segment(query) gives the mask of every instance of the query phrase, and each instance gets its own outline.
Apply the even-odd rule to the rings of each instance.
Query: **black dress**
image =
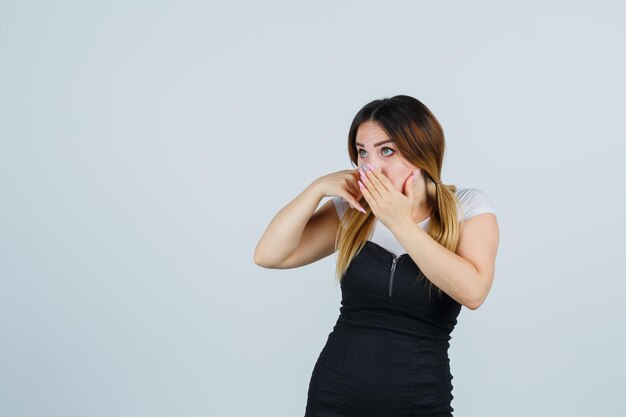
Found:
[[[453,398],[448,352],[450,335],[456,324],[461,305],[443,292],[440,296],[432,290],[430,300],[426,279],[416,280],[419,268],[408,254],[397,256],[376,243],[368,240],[352,261],[341,283],[342,299],[339,317],[314,367],[309,385],[305,417],[367,417],[452,416],[451,402]]]

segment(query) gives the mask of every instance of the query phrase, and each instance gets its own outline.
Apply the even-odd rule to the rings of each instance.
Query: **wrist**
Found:
[[[305,188],[304,192],[311,195],[320,200],[324,197],[325,197],[325,194],[321,188],[319,183],[316,180],[311,183]]]
[[[407,219],[402,219],[392,224],[389,228],[396,237],[398,237],[402,234],[408,232],[410,235],[414,229],[417,225],[409,218]]]

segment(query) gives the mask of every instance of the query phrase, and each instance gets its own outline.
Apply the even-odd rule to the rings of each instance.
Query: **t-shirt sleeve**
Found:
[[[463,221],[480,214],[487,213],[495,213],[495,208],[491,199],[487,193],[477,188],[468,188],[460,191],[458,196],[462,211],[459,216]]]
[[[339,218],[341,219],[343,216],[347,207],[349,207],[349,202],[342,197],[338,196],[333,196],[332,199],[336,209]]]

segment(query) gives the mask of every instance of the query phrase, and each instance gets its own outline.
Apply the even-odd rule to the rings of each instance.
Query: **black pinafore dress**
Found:
[[[432,291],[429,299],[427,281],[423,278],[416,282],[419,268],[408,254],[396,255],[369,239],[351,262],[341,283],[342,300],[339,317],[315,364],[309,384],[305,417],[373,417],[452,416],[452,376],[450,372],[448,352],[450,335],[456,324],[461,305],[446,294]]]

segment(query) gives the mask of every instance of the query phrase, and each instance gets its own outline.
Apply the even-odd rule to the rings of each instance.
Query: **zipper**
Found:
[[[392,296],[393,282],[394,273],[396,268],[396,264],[398,259],[397,256],[393,255],[393,258],[390,272],[389,287],[388,296],[390,297]]]

